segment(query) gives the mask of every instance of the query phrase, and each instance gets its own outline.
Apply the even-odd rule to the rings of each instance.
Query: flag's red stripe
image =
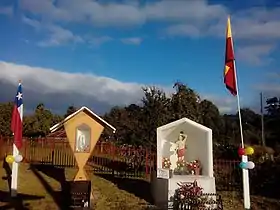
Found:
[[[226,53],[225,62],[231,61],[234,60],[234,52],[232,43],[232,39],[233,38],[230,37],[226,38]]]
[[[235,74],[234,64],[232,60],[231,62],[226,63],[226,66],[230,67],[229,68],[228,72],[225,74],[224,78],[224,82],[227,88],[234,96],[237,95],[236,81]]]
[[[14,107],[12,117],[11,129],[14,134],[14,143],[19,150],[22,146],[22,122],[19,111],[18,110],[17,105],[14,105]]]
[[[232,38],[230,37],[229,36],[226,40],[226,44],[225,61],[225,67],[228,67],[229,69],[224,75],[224,82],[226,86],[226,88],[230,91],[232,95],[236,96],[237,94],[236,80],[235,73],[234,56],[234,52],[232,42]]]

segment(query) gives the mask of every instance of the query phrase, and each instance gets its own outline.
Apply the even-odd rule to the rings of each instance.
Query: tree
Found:
[[[201,121],[201,117],[199,107],[200,98],[198,94],[192,89],[188,87],[184,84],[179,82],[176,82],[173,87],[176,88],[176,93],[172,95],[171,102],[171,112],[173,115],[173,120],[175,120],[179,119],[183,117],[186,117],[199,123]]]
[[[221,133],[221,129],[223,126],[222,119],[219,112],[218,108],[210,101],[206,100],[202,100],[199,105],[201,114],[201,122],[203,125],[212,129],[214,139],[217,140],[221,140],[222,136],[220,135]]]
[[[232,148],[237,147],[240,143],[240,137],[239,118],[238,114],[224,115],[220,115],[218,108],[210,100],[201,100],[197,93],[186,85],[177,81],[174,85],[175,92],[169,95],[161,89],[155,86],[147,87],[143,87],[143,97],[140,104],[132,104],[122,107],[113,107],[109,112],[104,115],[104,119],[114,126],[117,130],[116,134],[107,133],[105,129],[103,135],[105,139],[111,139],[122,144],[127,144],[149,146],[156,146],[156,128],[175,120],[185,117],[200,123],[212,129],[213,133],[214,145],[215,150],[224,151],[229,151],[221,148]],[[36,108],[32,114],[24,115],[23,122],[23,128],[24,136],[31,137],[42,137],[48,135],[50,127],[57,123],[77,110],[74,105],[69,106],[64,115],[55,115],[41,103]],[[279,147],[280,143],[279,141],[280,131],[278,127],[280,123],[280,106],[279,97],[275,97],[267,99],[266,113],[264,117],[265,121],[265,132],[266,142],[268,146]],[[241,109],[244,139],[245,143],[260,144],[261,134],[261,116],[248,108]],[[5,136],[11,136],[10,126],[13,103],[0,103],[0,135]],[[215,146],[219,144],[219,148]]]
[[[45,108],[44,104],[40,103],[41,104],[38,104],[35,110],[33,115],[31,115],[24,117],[24,132],[25,136],[34,137],[43,137],[50,133],[50,127],[58,122],[62,119],[60,116],[54,115],[51,112],[51,111]]]
[[[278,97],[271,97],[273,98],[268,98],[266,101],[267,106],[265,106],[265,110],[267,111],[267,114],[274,117],[279,115],[280,111],[280,101]]]
[[[4,103],[0,104],[0,136],[11,136],[12,134],[10,127],[11,129],[11,120],[13,107],[13,103],[9,102],[8,103]]]
[[[250,109],[248,108],[243,108],[245,109],[241,109],[242,122],[243,128],[244,140],[246,143],[257,144],[261,144],[261,116]],[[238,115],[238,114],[239,113],[235,114]]]
[[[141,118],[142,124],[143,122],[142,126],[146,134],[145,138],[146,142],[147,140],[151,146],[156,144],[156,131],[157,127],[161,126],[171,121],[171,116],[172,118],[170,107],[170,103],[171,101],[162,90],[156,87],[152,86],[153,87],[144,87],[143,89],[144,93],[144,97],[142,98],[143,108],[143,115]]]
[[[280,120],[280,101],[278,97],[273,97],[266,100],[267,107],[266,105],[265,109],[267,113],[267,116],[265,116],[265,122],[266,142],[268,146],[273,146],[273,147],[279,144],[279,140],[280,132],[279,128]]]
[[[65,116],[64,114],[64,118],[65,118],[70,115],[74,113],[78,110],[74,105],[72,105],[68,107]]]

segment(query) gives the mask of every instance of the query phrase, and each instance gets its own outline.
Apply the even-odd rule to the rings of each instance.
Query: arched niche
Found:
[[[90,153],[91,143],[91,129],[88,125],[83,123],[84,124],[81,124],[76,127],[76,132],[75,130],[76,135],[75,140],[75,145],[74,152],[77,153]]]

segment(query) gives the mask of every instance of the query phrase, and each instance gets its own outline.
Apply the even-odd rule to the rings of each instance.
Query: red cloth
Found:
[[[178,149],[177,153],[178,157],[183,157],[185,154],[185,148],[181,149]]]
[[[234,60],[235,60],[234,53],[232,37],[231,30],[230,20],[228,17],[227,30],[226,44],[225,61],[224,82],[227,88],[230,91],[232,95],[236,96],[237,95],[236,76],[236,72]]]

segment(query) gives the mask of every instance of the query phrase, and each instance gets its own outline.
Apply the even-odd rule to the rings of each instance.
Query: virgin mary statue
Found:
[[[76,151],[80,152],[84,152],[87,148],[85,135],[82,133],[81,132],[77,140],[76,147]]]

